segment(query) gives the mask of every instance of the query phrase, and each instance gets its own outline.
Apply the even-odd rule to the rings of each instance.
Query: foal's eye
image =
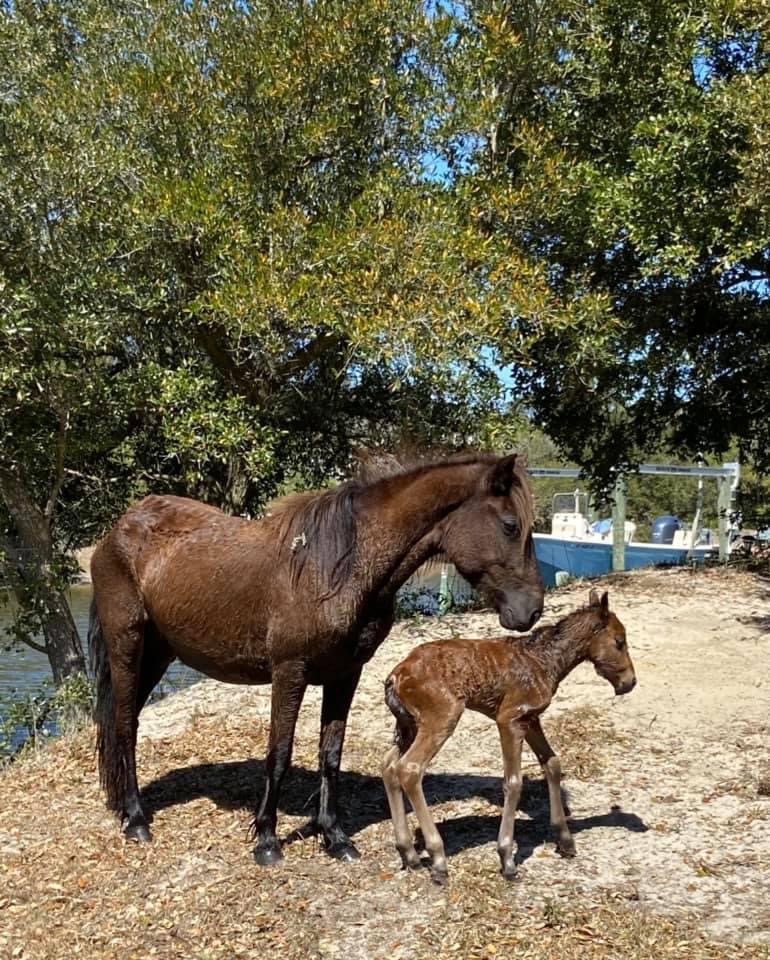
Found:
[[[516,519],[508,517],[503,517],[501,521],[504,533],[510,537],[517,537],[520,532],[519,522]]]

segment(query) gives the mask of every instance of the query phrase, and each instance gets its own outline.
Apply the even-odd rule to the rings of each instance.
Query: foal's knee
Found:
[[[397,778],[402,788],[408,793],[413,789],[420,785],[423,775],[423,769],[421,765],[413,761],[406,761],[401,759],[394,764]]]
[[[381,774],[384,780],[391,783],[398,781],[395,765],[400,753],[398,747],[394,745],[387,752],[382,760],[381,769]]]
[[[503,779],[503,792],[505,800],[516,806],[520,798],[522,787],[522,780],[520,776],[512,775]]]
[[[560,783],[562,776],[562,770],[559,758],[554,755],[547,760],[544,765],[545,772],[547,776],[557,783]]]

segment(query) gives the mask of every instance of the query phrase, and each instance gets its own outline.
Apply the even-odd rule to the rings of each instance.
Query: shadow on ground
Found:
[[[150,821],[161,810],[205,797],[223,809],[253,811],[264,781],[264,765],[260,760],[196,765],[173,770],[149,784],[142,793],[146,813]],[[340,817],[343,826],[352,837],[370,825],[390,819],[381,778],[345,770],[340,775]],[[551,839],[547,788],[544,781],[526,778],[518,811],[531,819],[517,818],[518,863],[526,860],[536,848]],[[479,798],[500,806],[502,799],[500,778],[491,776],[438,774],[424,777],[424,790],[429,806]],[[499,827],[499,814],[449,816],[438,824],[448,855],[495,841]],[[318,782],[318,772],[295,766],[287,776],[281,794],[280,811],[285,814],[310,817],[313,813]],[[569,821],[573,834],[599,827],[613,827],[643,833],[648,828],[638,816],[614,807],[607,813]],[[442,814],[437,810],[434,815],[439,820]]]

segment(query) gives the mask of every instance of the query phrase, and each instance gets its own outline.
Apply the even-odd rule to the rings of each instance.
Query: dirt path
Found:
[[[5,942],[12,956],[150,956],[239,956],[260,941],[289,956],[389,957],[490,956],[536,931],[541,947],[567,957],[577,944],[599,956],[715,956],[718,942],[733,942],[723,956],[738,956],[739,942],[750,957],[770,954],[770,583],[741,573],[664,571],[609,578],[610,604],[625,623],[640,686],[622,699],[585,664],[566,679],[543,723],[562,760],[578,855],[572,862],[558,858],[548,837],[547,795],[536,764],[531,766],[517,825],[521,879],[507,886],[499,877],[495,847],[500,797],[498,739],[492,723],[467,713],[425,783],[450,856],[450,884],[444,891],[432,887],[427,876],[400,873],[378,774],[380,758],[390,739],[393,724],[382,700],[382,679],[416,643],[442,636],[481,636],[501,633],[493,614],[476,614],[400,623],[367,669],[353,707],[343,776],[344,816],[365,859],[352,867],[330,862],[312,841],[288,846],[286,865],[271,874],[256,870],[244,840],[262,755],[269,712],[269,688],[235,688],[207,681],[145,711],[140,726],[140,778],[154,816],[152,848],[125,846],[101,804],[94,780],[91,740],[87,735],[13,768],[0,777],[0,930],[10,920]],[[279,832],[284,836],[307,818],[306,801],[314,789],[319,696],[311,689],[303,707]],[[548,596],[547,617],[555,619],[588,598],[582,584]],[[52,941],[40,911],[59,922],[64,939]]]

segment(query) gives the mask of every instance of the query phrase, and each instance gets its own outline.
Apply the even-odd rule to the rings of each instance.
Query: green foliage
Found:
[[[0,7],[0,534],[13,548],[31,550],[40,572],[59,568],[62,551],[94,541],[129,502],[151,491],[193,494],[236,513],[254,512],[285,484],[321,484],[345,473],[356,446],[509,447],[526,441],[527,421],[554,439],[559,455],[588,468],[606,493],[613,472],[658,452],[662,459],[719,458],[732,446],[761,473],[770,467],[770,297],[768,16],[763,4],[718,0],[700,7],[673,0],[650,5],[639,0],[484,0],[427,7],[418,0],[290,0],[248,5],[225,2],[23,0]]]
[[[460,181],[475,201],[468,214],[486,223],[491,236],[507,235],[541,281],[543,310],[528,310],[512,321],[511,351],[501,344],[501,361],[511,363],[514,382],[529,398],[537,420],[571,457],[608,481],[611,468],[635,462],[663,444],[677,460],[702,450],[719,456],[739,437],[742,460],[752,459],[762,470],[770,466],[767,393],[759,386],[770,378],[770,252],[767,213],[767,11],[763,5],[729,2],[696,7],[677,0],[652,5],[633,0],[564,4],[556,0],[515,3],[481,0],[467,6],[468,16],[447,48],[448,78],[458,104],[448,120],[450,161],[458,143],[474,146]],[[516,357],[521,342],[528,346],[526,365]]]
[[[90,716],[93,700],[93,691],[91,683],[82,673],[66,680],[54,690],[49,682],[42,684],[37,690],[19,695],[12,691],[5,702],[0,704],[0,764],[16,758],[24,751],[37,748],[47,741],[54,733],[72,732]]]

